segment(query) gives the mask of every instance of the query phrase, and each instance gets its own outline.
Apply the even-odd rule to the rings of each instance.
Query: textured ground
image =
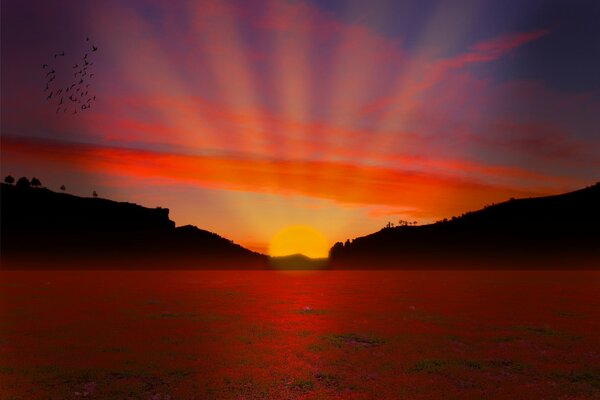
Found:
[[[430,271],[240,272],[232,271],[120,272],[5,272],[0,272],[0,399],[9,399],[256,399],[471,399],[577,399],[600,398],[600,272],[484,272]]]

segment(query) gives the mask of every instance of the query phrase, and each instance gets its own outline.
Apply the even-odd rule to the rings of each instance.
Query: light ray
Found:
[[[391,90],[386,97],[397,99],[396,104],[400,104],[400,109],[393,113],[384,113],[383,118],[376,122],[373,135],[360,143],[365,155],[362,162],[368,162],[377,152],[382,153],[386,152],[402,139],[398,137],[398,131],[402,132],[403,118],[411,112],[410,102],[415,94],[424,87],[420,82],[424,74],[423,68],[434,55],[452,47],[463,37],[470,18],[474,15],[476,8],[473,4],[469,5],[465,4],[457,6],[455,2],[443,1],[438,4],[428,23],[422,30],[422,37],[417,46],[415,46],[416,50],[407,61],[395,82],[390,83]],[[449,30],[441,28],[446,26],[445,21],[453,17],[461,22],[457,25],[462,29]],[[348,189],[353,192],[362,189],[356,186]],[[445,47],[439,49],[440,44]],[[354,195],[349,193],[350,198]]]

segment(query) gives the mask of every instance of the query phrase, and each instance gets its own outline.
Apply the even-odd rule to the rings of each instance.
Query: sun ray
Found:
[[[400,105],[400,109],[393,113],[385,113],[376,123],[370,136],[361,142],[361,146],[363,157],[361,161],[367,164],[376,156],[386,152],[402,140],[399,133],[403,131],[402,127],[403,117],[410,113],[410,99],[423,87],[418,83],[422,80],[424,65],[438,54],[456,44],[463,36],[470,18],[475,14],[476,6],[467,7],[466,5],[458,6],[452,2],[446,1],[438,4],[429,21],[422,31],[422,37],[416,46],[416,50],[406,62],[396,80],[389,85],[390,89],[386,97],[397,99],[395,103]],[[461,23],[456,25],[461,26],[460,30],[456,29],[451,31],[441,28],[446,26],[443,22],[448,19],[449,14],[460,18]],[[348,188],[348,198],[356,196],[352,192],[363,190],[360,186],[356,185]],[[357,173],[362,174],[361,169]]]
[[[177,65],[164,55],[170,50],[161,48],[161,42],[144,18],[132,10],[121,8],[110,9],[113,19],[127,21],[127,25],[135,28],[131,31],[139,34],[139,38],[129,38],[128,44],[135,42],[135,49],[127,47],[114,47],[114,58],[128,64],[121,69],[130,83],[134,85],[139,92],[146,95],[146,102],[168,125],[173,127],[172,131],[176,136],[169,139],[192,149],[216,149],[222,151],[231,151],[231,139],[226,138],[223,132],[219,132],[219,126],[210,111],[197,102],[196,88],[185,81],[184,65]],[[256,103],[251,84],[252,80],[247,73],[239,39],[235,36],[235,24],[228,13],[220,14],[220,23],[210,27],[215,35],[227,40],[229,52],[224,58],[214,47],[208,48],[203,58],[216,74],[219,92],[224,94],[226,100],[235,107],[248,109]],[[257,150],[248,144],[248,138],[263,132],[260,127],[249,136],[239,129],[234,131],[236,148],[246,152],[251,152]],[[236,218],[241,221],[249,214],[236,205],[231,205],[231,209],[236,211]],[[144,61],[149,59],[153,61],[149,67]],[[142,56],[131,58],[131,52]],[[177,104],[169,103],[171,99],[177,99]],[[139,62],[138,69],[131,65]],[[231,75],[237,78],[232,84]],[[202,36],[200,43],[207,40]],[[161,97],[155,97],[159,92]],[[153,104],[150,99],[156,99]]]
[[[277,140],[281,143],[276,158],[281,159],[291,159],[304,160],[310,156],[305,143],[308,133],[302,127],[302,122],[310,118],[309,109],[311,90],[311,72],[308,61],[311,55],[311,34],[313,26],[309,13],[312,11],[303,3],[291,3],[273,0],[268,3],[266,17],[266,22],[272,34],[272,53],[271,64],[277,102],[282,119],[286,121],[289,130],[276,132]],[[303,175],[301,172],[291,178],[296,186]],[[284,192],[287,192],[288,183],[283,181],[279,183]],[[293,203],[291,209],[297,207],[295,196],[289,196],[289,200]],[[307,168],[303,163],[299,169]]]
[[[382,51],[393,51],[397,49],[388,48],[389,44],[373,33],[365,26],[355,23],[342,30],[332,61],[332,78],[329,96],[328,117],[327,124],[335,129],[336,127],[353,128],[358,119],[358,108],[363,105],[367,98],[365,94],[377,78],[376,71],[378,63],[386,61],[372,59],[373,52]],[[338,143],[333,143],[337,135],[336,134],[323,135],[324,154],[329,157]],[[351,3],[345,8],[343,18],[351,18],[358,13],[358,3]],[[333,171],[326,168],[323,172],[323,178],[319,184],[326,185],[333,178]],[[378,12],[385,13],[389,7],[389,3],[385,2],[379,7]],[[345,138],[352,145],[355,138]],[[339,230],[343,231],[347,226],[339,226]]]

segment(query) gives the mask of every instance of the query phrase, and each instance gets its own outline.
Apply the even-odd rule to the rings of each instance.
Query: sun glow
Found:
[[[312,227],[303,225],[292,225],[281,230],[272,237],[269,247],[269,254],[273,257],[287,256],[295,254],[302,254],[311,258],[323,258],[327,257],[329,248],[327,240],[324,235]]]

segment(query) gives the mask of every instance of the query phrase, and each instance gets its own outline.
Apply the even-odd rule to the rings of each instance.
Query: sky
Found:
[[[1,3],[1,167],[3,175],[38,177],[50,190],[65,185],[68,193],[90,196],[93,190],[105,198],[167,208],[177,225],[191,224],[217,233],[254,250],[267,253],[271,239],[285,227],[304,224],[322,233],[330,244],[377,231],[389,221],[408,220],[424,224],[512,198],[562,193],[596,183],[600,172],[600,1],[501,1],[283,0],[205,1],[135,0],[76,1],[10,0]],[[90,108],[83,110],[56,89],[68,86],[87,52],[92,63],[86,79]],[[56,78],[45,91],[49,69],[54,69]],[[58,110],[59,95],[72,108]]]

